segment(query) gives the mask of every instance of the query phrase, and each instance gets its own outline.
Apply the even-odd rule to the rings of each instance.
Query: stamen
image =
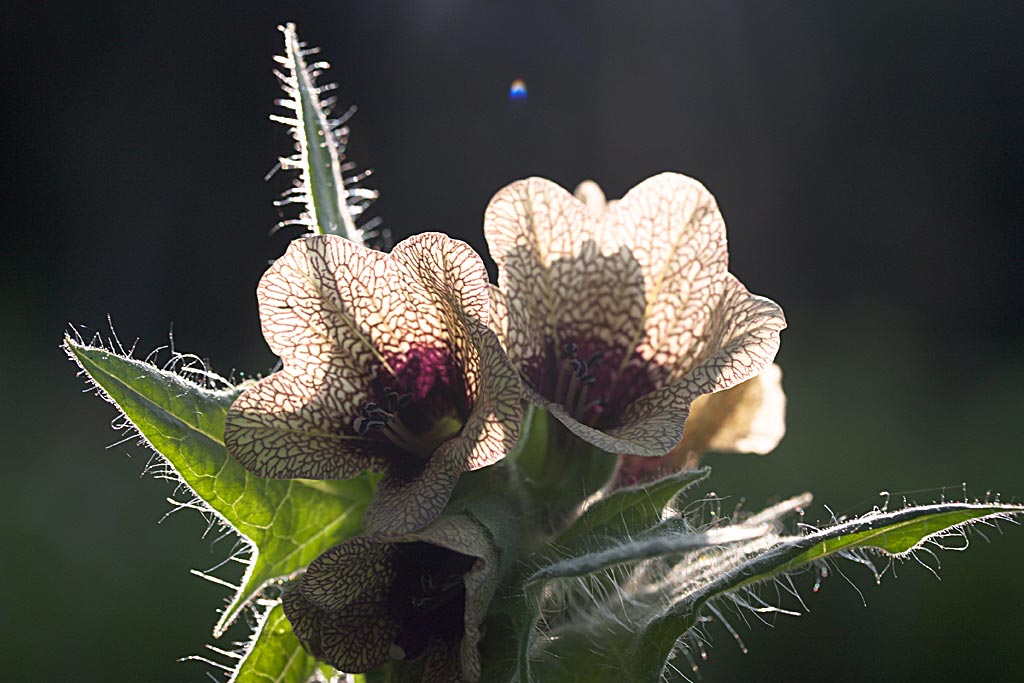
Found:
[[[580,387],[580,381],[578,373],[573,375],[569,383],[569,388],[565,399],[562,405],[571,412],[576,399],[577,394]]]
[[[581,415],[585,415],[593,411],[597,412],[599,414],[602,412],[606,405],[606,397],[602,395],[596,400],[591,402],[583,407]]]
[[[583,421],[584,415],[585,417],[584,409],[587,405],[587,400],[590,387],[594,381],[592,375],[589,382],[581,381],[583,385],[578,398],[571,409],[571,414],[578,420]]]
[[[410,432],[399,419],[393,419],[381,427],[381,431],[394,443],[407,452],[425,459],[429,458],[433,450],[425,445],[423,441]]]
[[[604,395],[597,401],[590,401],[589,389],[597,383],[595,372],[606,357],[606,351],[602,350],[593,353],[585,360],[579,357],[580,349],[574,341],[564,343],[558,363],[558,372],[552,397],[553,402],[562,405],[570,415],[582,422],[588,422],[587,417],[595,418],[594,412],[600,413],[605,404]]]
[[[352,427],[359,436],[365,436],[373,429],[380,429],[380,434],[409,454],[425,460],[429,458],[438,444],[456,434],[462,426],[461,421],[455,421],[438,406],[423,406],[411,400],[411,395],[398,393],[391,388],[384,391],[385,408],[370,400],[359,408],[359,416],[353,420]]]

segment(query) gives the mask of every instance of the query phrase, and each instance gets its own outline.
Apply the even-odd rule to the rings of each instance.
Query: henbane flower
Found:
[[[354,538],[325,552],[311,564],[301,580],[283,595],[284,610],[296,634],[313,654],[345,672],[358,673],[369,671],[392,659],[425,659],[424,681],[442,683],[479,680],[480,672],[478,645],[483,635],[481,626],[497,582],[497,552],[485,529],[466,515],[440,517],[424,529],[383,542],[367,537]]]
[[[497,298],[503,311],[497,327],[511,358],[527,381],[526,393],[579,437],[610,453],[663,456],[679,444],[692,403],[700,396],[727,389],[755,376],[772,363],[786,321],[778,304],[750,293],[728,270],[725,225],[713,197],[697,180],[668,172],[642,182],[618,201],[605,205],[595,185],[585,186],[586,204],[552,182],[536,177],[510,184],[493,198],[485,213],[485,233],[499,273]]]
[[[519,379],[487,322],[490,316],[487,275],[479,256],[466,244],[439,233],[424,233],[401,242],[388,254],[367,249],[336,236],[320,235],[294,241],[262,278],[257,291],[264,335],[271,349],[282,358],[283,368],[247,389],[233,404],[226,419],[225,442],[230,453],[247,469],[265,478],[346,479],[368,470],[385,472],[363,522],[367,531],[408,532],[427,525],[445,506],[460,473],[496,463],[517,439],[521,412]]]

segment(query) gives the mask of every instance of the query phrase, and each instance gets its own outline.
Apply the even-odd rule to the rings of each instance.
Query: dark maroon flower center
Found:
[[[560,357],[556,363],[557,371],[554,390],[551,399],[565,407],[569,414],[581,422],[587,422],[589,418],[597,418],[607,406],[607,398],[603,393],[593,397],[590,392],[597,384],[597,375],[605,376],[606,372],[600,365],[607,355],[603,349],[595,352],[585,359],[581,356],[578,345],[574,342],[568,342],[562,348]]]
[[[471,409],[471,399],[466,390],[462,372],[448,351],[435,348],[424,348],[413,350],[390,361],[390,369],[378,368],[372,388],[374,399],[363,404],[352,423],[352,428],[357,435],[374,437],[398,446],[401,451],[419,460],[426,460],[439,445],[459,432]]]
[[[424,542],[400,544],[396,552],[395,561],[400,573],[391,590],[389,604],[394,618],[402,624],[390,653],[393,658],[409,660],[419,657],[432,641],[457,642],[464,632],[465,592],[464,575],[472,568],[475,558]]]
[[[640,363],[623,363],[624,351],[582,338],[570,337],[558,350],[552,341],[548,341],[546,358],[528,364],[527,375],[536,391],[549,400],[564,407],[571,416],[580,422],[596,428],[605,428],[613,425],[631,402],[653,390],[654,384]]]

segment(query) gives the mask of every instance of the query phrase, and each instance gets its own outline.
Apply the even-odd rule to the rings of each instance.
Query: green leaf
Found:
[[[607,585],[616,577],[605,572],[616,566],[636,563],[695,550],[704,550],[756,539],[766,534],[770,528],[764,524],[738,524],[733,526],[699,532],[661,535],[639,540],[628,540],[601,550],[555,562],[537,571],[527,579],[524,587],[528,621],[521,630],[518,665],[522,681],[568,680],[554,676],[542,675],[534,679],[532,671],[531,660],[536,644],[536,626],[539,621],[543,594],[552,581],[600,575],[597,579]],[[605,648],[603,638],[598,647]],[[575,656],[582,656],[583,652],[576,652]]]
[[[655,598],[635,596],[637,603],[624,613],[556,628],[536,651],[531,652],[533,680],[598,683],[626,680],[642,683],[659,683],[665,672],[665,663],[678,639],[694,625],[709,600],[798,569],[831,556],[869,548],[891,557],[906,557],[934,538],[979,522],[1024,514],[1024,507],[1018,505],[967,503],[947,503],[907,508],[893,512],[877,512],[803,536],[775,536],[767,544],[765,539],[753,540],[748,546],[722,550],[717,558],[701,558],[713,571],[700,571],[693,555],[682,559]],[[695,567],[689,576],[686,568]]]
[[[69,356],[91,378],[100,392],[119,408],[154,451],[162,455],[205,507],[249,542],[252,550],[242,583],[215,626],[214,635],[218,638],[241,611],[268,583],[301,570],[325,550],[361,532],[361,519],[373,491],[373,483],[365,477],[345,481],[267,480],[250,474],[228,455],[223,443],[225,412],[242,389],[210,390],[178,375],[134,359],[122,357],[103,348],[88,347],[66,337],[64,346]]]
[[[317,662],[303,647],[299,639],[295,636],[280,604],[278,604],[269,610],[257,628],[257,636],[227,683],[306,683],[317,668]]]
[[[709,467],[693,470],[685,470],[646,485],[619,489],[590,505],[573,526],[559,537],[558,543],[572,552],[590,543],[595,539],[620,537],[626,534],[632,535],[648,529],[662,521],[662,514],[671,500],[682,492],[703,480],[711,473]]]
[[[272,119],[289,127],[296,144],[296,155],[280,159],[282,168],[300,171],[300,183],[289,190],[278,204],[299,203],[305,207],[297,222],[306,226],[316,233],[339,235],[358,244],[364,244],[364,231],[355,225],[355,219],[376,196],[376,192],[352,186],[358,179],[346,179],[343,174],[344,147],[347,129],[329,118],[327,106],[320,96],[331,87],[316,85],[316,78],[327,66],[324,62],[308,65],[304,57],[316,53],[299,42],[294,23],[279,27],[284,36],[285,47],[284,56],[275,58],[287,71],[277,74],[288,98],[277,103],[292,112],[286,116],[271,115]]]

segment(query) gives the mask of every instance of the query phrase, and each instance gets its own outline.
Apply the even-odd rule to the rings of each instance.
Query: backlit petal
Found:
[[[602,216],[606,210],[608,205],[605,194],[598,184],[591,180],[583,180],[574,190],[573,195],[586,206],[589,211],[596,216]]]
[[[696,359],[696,366],[682,377],[642,397],[630,405],[617,428],[609,430],[611,435],[632,441],[636,449],[619,452],[639,455],[660,456],[672,449],[683,436],[683,423],[665,419],[666,415],[688,414],[690,404],[699,396],[730,388],[758,374],[772,363],[779,347],[779,333],[785,326],[785,320],[780,307],[770,300],[751,294],[732,275],[726,275],[724,295],[709,317],[709,324],[706,333],[707,342],[701,346],[705,355]]]
[[[514,182],[497,193],[486,210],[484,228],[491,254],[499,269],[499,286],[507,297],[507,346],[510,358],[537,384],[542,384],[550,369],[530,366],[549,354],[549,343],[558,352],[566,341],[582,341],[616,355],[614,362],[618,364],[641,333],[645,301],[643,274],[635,259],[613,230],[607,230],[581,202],[559,186],[540,177]]]
[[[462,471],[454,461],[435,456],[425,462],[423,468],[409,472],[400,472],[398,467],[390,467],[378,484],[374,497],[364,514],[363,525],[368,533],[404,534],[420,529],[436,518],[448,500]]]
[[[773,450],[784,435],[786,398],[781,385],[781,369],[773,364],[758,375],[726,390],[700,396],[692,402],[681,440],[670,453],[662,457],[622,456],[617,477],[621,485],[632,485],[698,466],[702,455],[710,451],[765,454]]]
[[[398,332],[393,344],[384,349],[386,353],[401,355],[411,348],[442,347],[450,351],[460,367],[464,365],[467,343],[467,331],[474,321],[487,325],[489,314],[489,284],[485,266],[479,256],[468,244],[438,232],[418,234],[399,243],[391,253],[391,287],[399,302],[387,324]]]
[[[272,350],[282,358],[283,369],[244,392],[228,411],[224,440],[231,454],[250,471],[267,478],[349,478],[366,469],[380,469],[382,453],[380,445],[352,434],[350,427],[359,406],[369,399],[370,382],[385,363],[374,344],[392,301],[385,287],[387,267],[385,256],[337,237],[317,236],[295,241],[264,275],[257,290],[264,336]]]
[[[686,453],[703,453],[707,451],[765,454],[773,450],[785,435],[785,415],[786,399],[781,382],[782,373],[778,365],[773,364],[758,375],[727,390],[700,397],[694,401],[679,450]]]
[[[710,319],[722,296],[727,275],[727,255],[725,225],[714,198],[698,181],[679,174],[664,173],[646,180],[629,191],[604,217],[606,230],[614,231],[629,248],[644,274],[644,301],[643,329],[633,342],[637,354],[627,362],[641,362],[655,382],[687,372],[702,354],[708,342]]]

